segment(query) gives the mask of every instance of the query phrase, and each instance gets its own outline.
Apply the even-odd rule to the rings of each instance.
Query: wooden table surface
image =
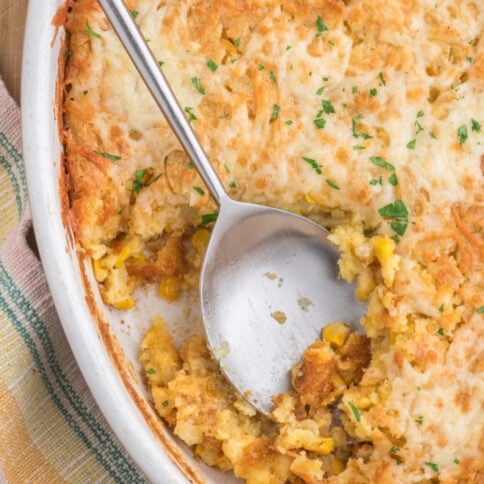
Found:
[[[25,18],[28,0],[0,0],[0,74],[11,95],[18,101],[20,97],[20,88],[21,58]]]

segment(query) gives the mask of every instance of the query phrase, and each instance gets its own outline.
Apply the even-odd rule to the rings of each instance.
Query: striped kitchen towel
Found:
[[[70,482],[74,483],[107,482],[134,483],[147,480],[127,454],[111,431],[96,405],[71,353],[53,305],[39,259],[36,255],[28,203],[21,149],[19,110],[0,80],[0,215],[0,332],[0,483],[47,483]]]

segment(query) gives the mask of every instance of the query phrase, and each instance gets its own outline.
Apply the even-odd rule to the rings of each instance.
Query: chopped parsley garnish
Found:
[[[386,86],[386,82],[384,76],[382,72],[381,71],[378,75],[378,76],[380,79],[382,85],[385,86]]]
[[[271,69],[270,74],[270,76],[271,80],[275,83],[277,83],[277,78],[274,72]]]
[[[206,64],[209,69],[213,72],[214,72],[218,69],[218,65],[212,60],[209,60]]]
[[[82,32],[90,36],[97,38],[101,38],[101,35],[93,30],[92,29],[88,21],[86,21],[86,29]]]
[[[412,151],[415,147],[416,143],[416,139],[414,139],[409,142],[408,142],[406,146],[408,149],[412,149]]]
[[[88,90],[84,90],[82,93],[83,95],[87,95],[89,91]]]
[[[193,113],[193,107],[185,107],[184,110],[188,115],[188,121],[191,122],[195,120],[197,120],[197,118]]]
[[[330,39],[329,41],[328,39],[328,43],[330,46],[334,46],[335,44],[334,40]]]
[[[362,145],[355,145],[351,148],[354,150],[362,150],[366,149],[366,147]]]
[[[139,11],[135,10],[130,10],[130,12],[133,18],[136,19],[138,16],[139,15]]]
[[[112,161],[117,161],[121,159],[121,156],[115,155],[105,152],[95,152],[98,154],[103,157],[108,159]]]
[[[278,116],[279,118],[280,106],[276,104],[275,104],[274,103],[271,118],[273,120],[277,120]]]
[[[424,112],[422,110],[417,113],[417,118],[423,117],[424,116]]]
[[[317,128],[320,129],[324,128],[325,124],[326,124],[326,120],[322,118],[316,118],[318,119],[314,119],[313,121]]]
[[[369,93],[370,97],[373,97],[377,95],[377,89],[375,88],[371,88],[373,89],[370,89]]]
[[[441,314],[442,312],[443,314],[444,310],[445,307],[443,302],[438,309]]]
[[[480,307],[476,309],[476,312],[479,313],[484,313],[484,306],[480,306]]]
[[[403,236],[405,234],[408,224],[409,223],[392,222],[391,224],[390,222],[390,226],[399,236]]]
[[[328,114],[335,113],[334,107],[333,107],[332,103],[328,100],[322,100],[322,107],[325,114]]]
[[[231,188],[236,188],[237,184],[236,186],[236,182],[232,181],[228,186]]]
[[[218,115],[218,119],[224,119],[228,117],[229,115],[226,113],[223,114],[219,116]]]
[[[357,422],[360,422],[361,418],[361,415],[359,411],[355,405],[350,401],[348,401],[348,405],[349,405],[354,415]]]
[[[383,185],[383,179],[381,175],[378,179],[373,179],[369,181],[370,185],[374,186],[378,184],[381,185]]]
[[[162,406],[167,407],[169,404],[168,400],[165,400],[162,402]]]
[[[240,38],[238,38],[234,40],[234,44],[238,49],[240,46]]]
[[[423,416],[421,416],[416,419],[415,420],[416,423],[420,425],[424,424],[423,423]]]
[[[371,139],[374,138],[370,135],[366,133],[358,133],[357,130],[357,121],[363,117],[361,114],[360,114],[352,118],[352,131],[353,137],[358,138],[360,137],[364,139]]]
[[[390,171],[395,171],[395,167],[393,165],[389,163],[381,157],[377,156],[370,156],[370,161],[375,165],[383,168]]]
[[[202,225],[207,225],[213,222],[215,222],[218,216],[218,213],[208,213],[210,214],[206,214],[202,215]]]
[[[226,163],[225,162],[223,166],[227,173],[230,173],[230,170]]]
[[[186,165],[188,169],[194,169],[195,167],[194,163],[192,163],[194,162],[190,160],[187,164],[188,165]],[[166,157],[165,160],[166,162]]]
[[[400,448],[395,446],[394,446],[390,449],[390,453],[396,453],[400,451]]]
[[[471,128],[473,132],[479,133],[481,130],[481,124],[477,121],[475,119],[471,119]]]
[[[417,121],[416,120],[414,124],[415,126],[415,133],[416,135],[422,131],[424,131],[424,129],[421,124]]]
[[[358,88],[357,86],[353,86],[352,89],[352,94],[356,94],[358,92]]]
[[[195,88],[199,93],[203,95],[207,93],[206,92],[205,89],[201,86],[200,79],[197,77],[192,77],[191,80],[192,83]]]
[[[292,120],[287,120],[286,119],[285,124],[290,126],[291,124],[292,126],[293,122]]]
[[[145,170],[141,169],[137,169],[134,174],[134,179],[132,183],[132,189],[138,194],[143,187],[144,185],[144,179],[146,172]]]
[[[316,23],[317,32],[316,37],[320,37],[321,36],[323,32],[328,31],[329,29],[321,16],[318,16],[315,25]]]
[[[404,203],[400,200],[395,200],[394,202],[383,207],[378,210],[381,216],[391,218],[402,221],[408,221],[408,212],[407,208]]]
[[[430,462],[424,462],[424,464],[428,466],[435,472],[439,472],[439,468],[437,464]]]
[[[323,92],[325,88],[325,86],[323,86],[319,88],[316,92],[317,95],[321,95]]]
[[[429,136],[434,139],[437,139],[437,135],[436,137],[435,133],[431,132],[429,132]]]
[[[328,179],[326,179],[326,183],[332,188],[338,190],[340,190],[340,187],[330,180]]]
[[[153,184],[155,182],[163,176],[163,173],[158,174],[153,180]]]
[[[151,368],[147,370],[147,373],[151,375],[156,373],[156,370],[153,368]]]
[[[293,47],[291,45],[287,45],[286,47],[286,51],[291,49]]]
[[[456,464],[460,464],[460,459],[456,458],[452,461]]]
[[[396,186],[398,185],[398,179],[396,175],[396,174],[393,173],[389,178],[388,180],[391,185]]]
[[[265,66],[260,64],[257,66],[258,70],[264,70],[265,68]]]
[[[165,63],[164,61],[160,60],[159,59],[158,63],[161,68]]]
[[[202,196],[206,193],[205,192],[202,188],[197,186],[193,186],[193,189]]]
[[[465,125],[463,125],[459,127],[457,131],[457,134],[459,138],[459,144],[462,145],[464,144],[468,137],[468,133],[467,126]]]
[[[444,336],[444,328],[440,327],[439,328],[437,331],[437,332],[440,336]]]
[[[303,157],[303,160],[307,162],[316,172],[318,174],[322,174],[322,166],[317,163],[316,160],[307,157]]]

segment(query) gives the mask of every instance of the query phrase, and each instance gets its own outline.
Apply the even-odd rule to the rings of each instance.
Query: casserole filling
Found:
[[[272,421],[266,420],[230,389],[199,336],[176,349],[160,317],[143,340],[141,357],[157,411],[202,460],[252,482],[478,482],[484,478],[484,333],[483,231],[484,53],[482,37],[484,7],[476,1],[341,0],[195,0],[129,1],[128,5],[231,197],[299,212],[328,227],[341,252],[340,273],[345,280],[357,282],[357,297],[369,306],[362,321],[367,337],[350,334],[343,322],[335,322],[302,356],[292,375],[294,392],[276,397]],[[218,209],[140,79],[96,2],[89,0],[70,1],[66,25],[69,36],[64,85],[64,128],[71,218],[80,252],[89,257],[105,303],[126,311],[136,305],[135,289],[156,283],[162,298],[175,302],[182,291],[197,288],[199,269]],[[340,423],[332,422],[331,406],[337,404],[343,413]]]

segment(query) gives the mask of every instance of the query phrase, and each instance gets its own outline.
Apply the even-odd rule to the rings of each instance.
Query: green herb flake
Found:
[[[417,118],[420,118],[424,116],[424,113],[421,109],[417,114]]]
[[[352,89],[352,94],[356,94],[358,92],[358,88],[357,86],[353,86]]]
[[[484,313],[484,306],[481,306],[477,308],[476,311],[478,313]]]
[[[151,375],[155,374],[156,372],[157,371],[153,368],[149,368],[147,371],[148,374]]]
[[[320,37],[321,36],[323,32],[328,31],[329,29],[321,16],[318,16],[315,24],[317,29],[317,32],[316,37]]]
[[[439,328],[437,331],[437,332],[440,336],[444,336],[444,328],[440,327]]]
[[[238,38],[234,40],[234,44],[236,47],[237,48],[241,47],[240,46],[240,38]]]
[[[430,462],[424,462],[424,464],[431,468],[434,472],[439,472],[439,466],[437,464]]]
[[[112,161],[116,161],[121,160],[121,156],[115,155],[103,151],[101,152],[95,152],[98,154],[103,157]]]
[[[232,181],[232,182],[228,184],[229,188],[235,188],[237,187],[236,182]]]
[[[434,139],[437,139],[437,135],[436,137],[435,133],[431,132],[429,132],[429,136]]]
[[[325,124],[326,124],[326,120],[322,118],[316,118],[318,119],[314,119],[313,121],[317,128],[320,129],[324,128]]]
[[[202,188],[197,186],[193,186],[192,188],[198,193],[202,196],[205,195],[205,191]]]
[[[371,88],[373,89],[370,89],[369,93],[370,97],[373,97],[377,95],[377,89],[375,88]]]
[[[192,163],[194,162],[190,160],[187,164],[188,165],[186,165],[188,169],[194,169],[195,167],[194,163]]]
[[[395,167],[391,164],[389,163],[381,157],[377,156],[370,156],[370,161],[375,165],[390,171],[395,171]]]
[[[317,174],[322,174],[322,166],[317,163],[316,160],[307,157],[303,157],[303,160],[309,164],[315,170]]]
[[[218,119],[224,119],[228,118],[229,115],[226,113],[223,114],[219,116],[218,115]]]
[[[423,423],[423,416],[418,417],[416,420],[415,418],[415,422],[419,425],[422,425]]]
[[[322,100],[322,106],[324,113],[329,114],[335,113],[334,107],[333,107],[332,103],[328,100]]]
[[[378,210],[381,216],[391,218],[402,221],[408,221],[408,210],[404,203],[400,200],[395,200],[394,202],[383,207]]]
[[[467,59],[468,62],[471,63],[473,62],[473,58],[470,56],[468,56]]]
[[[227,164],[225,162],[223,166],[227,173],[230,173],[230,170]]]
[[[164,61],[160,60],[159,59],[158,63],[161,68],[165,63]]]
[[[169,404],[168,400],[165,400],[162,402],[162,406],[167,407]]]
[[[319,88],[316,92],[317,95],[321,95],[323,92],[325,88],[325,86],[323,86]]]
[[[370,185],[375,186],[378,184],[378,180],[376,179],[372,179],[369,181]]]
[[[101,38],[101,35],[93,30],[90,25],[88,21],[86,21],[86,29],[82,32],[85,33],[87,35],[97,38]]]
[[[408,149],[412,149],[412,151],[415,147],[416,143],[416,139],[414,139],[409,142],[408,142],[406,146]]]
[[[386,82],[384,76],[382,72],[381,71],[378,75],[378,76],[380,79],[382,85],[385,86],[386,86]]]
[[[331,46],[334,46],[335,44],[334,40],[330,40],[332,39],[328,40],[328,44]]]
[[[188,121],[191,122],[197,120],[197,118],[193,113],[193,107],[185,107],[184,110],[188,115]]]
[[[477,121],[475,119],[471,119],[471,127],[472,131],[477,132],[475,133],[480,133],[481,131],[481,124]]]
[[[391,222],[390,225],[390,226],[399,236],[403,236],[405,233],[408,226],[408,223],[395,222]]]
[[[153,183],[160,179],[163,175],[163,173],[158,174],[153,180]]]
[[[277,78],[274,72],[271,69],[270,74],[270,76],[271,80],[275,83],[277,83]]]
[[[293,124],[293,121],[291,120],[287,120],[286,119],[285,124],[289,126]]]
[[[371,139],[374,138],[370,135],[366,133],[361,133],[357,132],[357,121],[363,117],[361,114],[352,118],[352,131],[353,137],[358,138],[367,139]]]
[[[291,49],[293,47],[291,45],[287,45],[285,50],[287,51]]]
[[[417,391],[421,391],[421,387],[419,386],[417,386]]]
[[[139,169],[135,171],[134,175],[134,179],[132,183],[132,189],[137,193],[139,193],[141,189],[142,189],[144,185],[144,181],[143,180],[145,176],[146,171],[142,169]]]
[[[192,77],[191,80],[192,83],[195,88],[200,94],[205,95],[206,93],[205,89],[201,86],[201,83],[199,78],[197,77]]]
[[[261,64],[260,64],[257,66],[258,70],[264,70],[265,68],[265,66]]]
[[[416,120],[414,124],[415,126],[415,133],[416,135],[421,132],[425,130],[424,129],[421,124],[417,121]]]
[[[398,185],[398,179],[396,175],[396,174],[393,173],[389,178],[388,180],[391,185],[396,186]]]
[[[366,148],[365,146],[361,145],[355,145],[351,148],[354,150],[365,150]]]
[[[218,213],[208,213],[210,214],[206,214],[202,215],[202,225],[206,226],[207,225],[213,222],[215,222],[218,216]]]
[[[394,446],[390,449],[390,453],[394,454],[400,451],[400,448],[395,446]]]
[[[456,458],[452,461],[456,464],[460,464],[460,459]]]
[[[440,313],[443,313],[445,308],[444,303],[442,303],[439,307],[438,309]]]
[[[350,401],[348,401],[348,404],[352,411],[354,415],[357,422],[360,422],[361,420],[361,415],[359,411],[355,405]]]
[[[332,188],[338,190],[340,190],[340,187],[330,180],[328,179],[326,179],[326,183]]]
[[[462,145],[464,144],[468,137],[468,133],[467,126],[465,125],[463,125],[459,127],[457,131],[457,134],[459,138],[459,144]]]
[[[209,69],[213,72],[214,72],[218,69],[218,65],[212,60],[209,60],[206,64]]]
[[[280,110],[280,106],[274,103],[271,118],[273,120],[277,120],[279,116]]]
[[[135,10],[130,10],[130,12],[133,18],[136,19],[139,15],[139,11]]]

